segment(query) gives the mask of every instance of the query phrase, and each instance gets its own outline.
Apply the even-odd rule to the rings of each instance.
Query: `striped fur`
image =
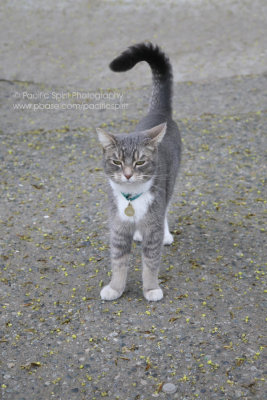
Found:
[[[133,236],[142,241],[143,291],[145,298],[150,301],[157,301],[163,297],[163,293],[158,283],[158,275],[163,244],[171,244],[173,239],[169,231],[167,219],[167,210],[172,194],[180,163],[181,145],[180,133],[176,124],[172,119],[172,68],[169,60],[159,47],[148,43],[141,43],[127,49],[110,64],[112,71],[121,72],[129,70],[140,61],[145,61],[151,66],[153,83],[149,109],[147,114],[137,125],[134,132],[117,135],[98,130],[99,140],[103,147],[103,163],[105,172],[110,182],[109,201],[110,223],[110,238],[112,277],[111,282],[101,290],[101,298],[105,300],[113,300],[121,296],[125,288],[129,258]],[[127,206],[127,201],[121,193],[129,193],[133,195],[143,193],[131,204],[136,210],[134,216],[128,216],[123,212]],[[141,165],[136,164],[141,160],[146,161]]]

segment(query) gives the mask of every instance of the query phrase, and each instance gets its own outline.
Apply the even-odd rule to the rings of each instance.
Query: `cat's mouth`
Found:
[[[118,173],[117,173],[110,177],[114,182],[115,183],[120,184],[124,184],[128,186],[129,186],[132,184],[142,184],[150,180],[151,178],[151,176],[149,175],[145,175],[147,176],[133,174],[132,176],[128,177],[127,178],[124,174]]]
[[[133,177],[129,178],[131,179],[124,178],[126,179],[122,178],[121,181],[122,183],[131,184],[131,183],[135,183],[136,181],[137,180]]]
[[[125,174],[121,174],[119,178],[120,182],[120,183],[124,183],[129,184],[134,183],[138,180],[137,179],[135,175],[127,176],[123,175]]]
[[[153,177],[147,175],[146,177],[140,176],[134,176],[133,174],[133,176],[129,178],[129,179],[124,176],[121,176],[119,180],[116,182],[129,185],[134,184],[142,184],[148,181]]]

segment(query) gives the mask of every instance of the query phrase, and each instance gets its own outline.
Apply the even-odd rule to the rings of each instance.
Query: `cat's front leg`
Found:
[[[109,284],[104,287],[101,291],[100,295],[102,300],[110,300],[108,301],[114,300],[120,297],[123,293],[126,285],[127,275],[127,266],[129,257],[126,255],[120,258],[111,260],[112,268],[112,278]]]
[[[142,260],[143,268],[142,274],[143,282],[143,293],[145,298],[149,301],[160,301],[163,297],[163,292],[159,285],[158,280],[158,276],[160,265],[164,231],[163,226],[160,228],[153,227],[153,229],[148,229],[147,232],[143,236]]]
[[[125,289],[127,277],[129,256],[130,255],[133,232],[130,226],[124,226],[120,224],[114,224],[111,230],[111,238],[110,242],[111,254],[112,278],[109,284],[102,289],[100,293],[102,300],[114,300],[120,297],[123,293]]]

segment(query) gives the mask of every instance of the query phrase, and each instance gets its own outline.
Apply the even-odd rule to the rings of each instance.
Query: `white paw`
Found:
[[[135,231],[133,238],[134,241],[138,241],[141,242],[142,241],[142,237],[141,233],[137,230],[138,231]]]
[[[118,291],[111,288],[110,285],[107,285],[101,290],[100,295],[102,300],[107,300],[109,301],[114,300],[120,297],[122,294],[123,293],[119,292]]]
[[[149,290],[144,292],[144,297],[149,301],[158,301],[162,299],[163,297],[163,292],[161,288],[157,288],[159,289]]]
[[[164,237],[163,244],[165,245],[169,245],[173,243],[174,239],[173,240],[173,235],[169,232],[165,233],[167,232],[164,233]]]

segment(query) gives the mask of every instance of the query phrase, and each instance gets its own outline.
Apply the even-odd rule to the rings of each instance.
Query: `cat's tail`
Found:
[[[172,111],[172,68],[168,58],[158,46],[148,42],[144,42],[131,46],[110,63],[110,70],[117,72],[121,72],[129,70],[135,66],[138,62],[145,61],[150,65],[152,71],[153,79],[152,96],[151,94],[149,110],[151,112],[162,112],[170,115]]]

